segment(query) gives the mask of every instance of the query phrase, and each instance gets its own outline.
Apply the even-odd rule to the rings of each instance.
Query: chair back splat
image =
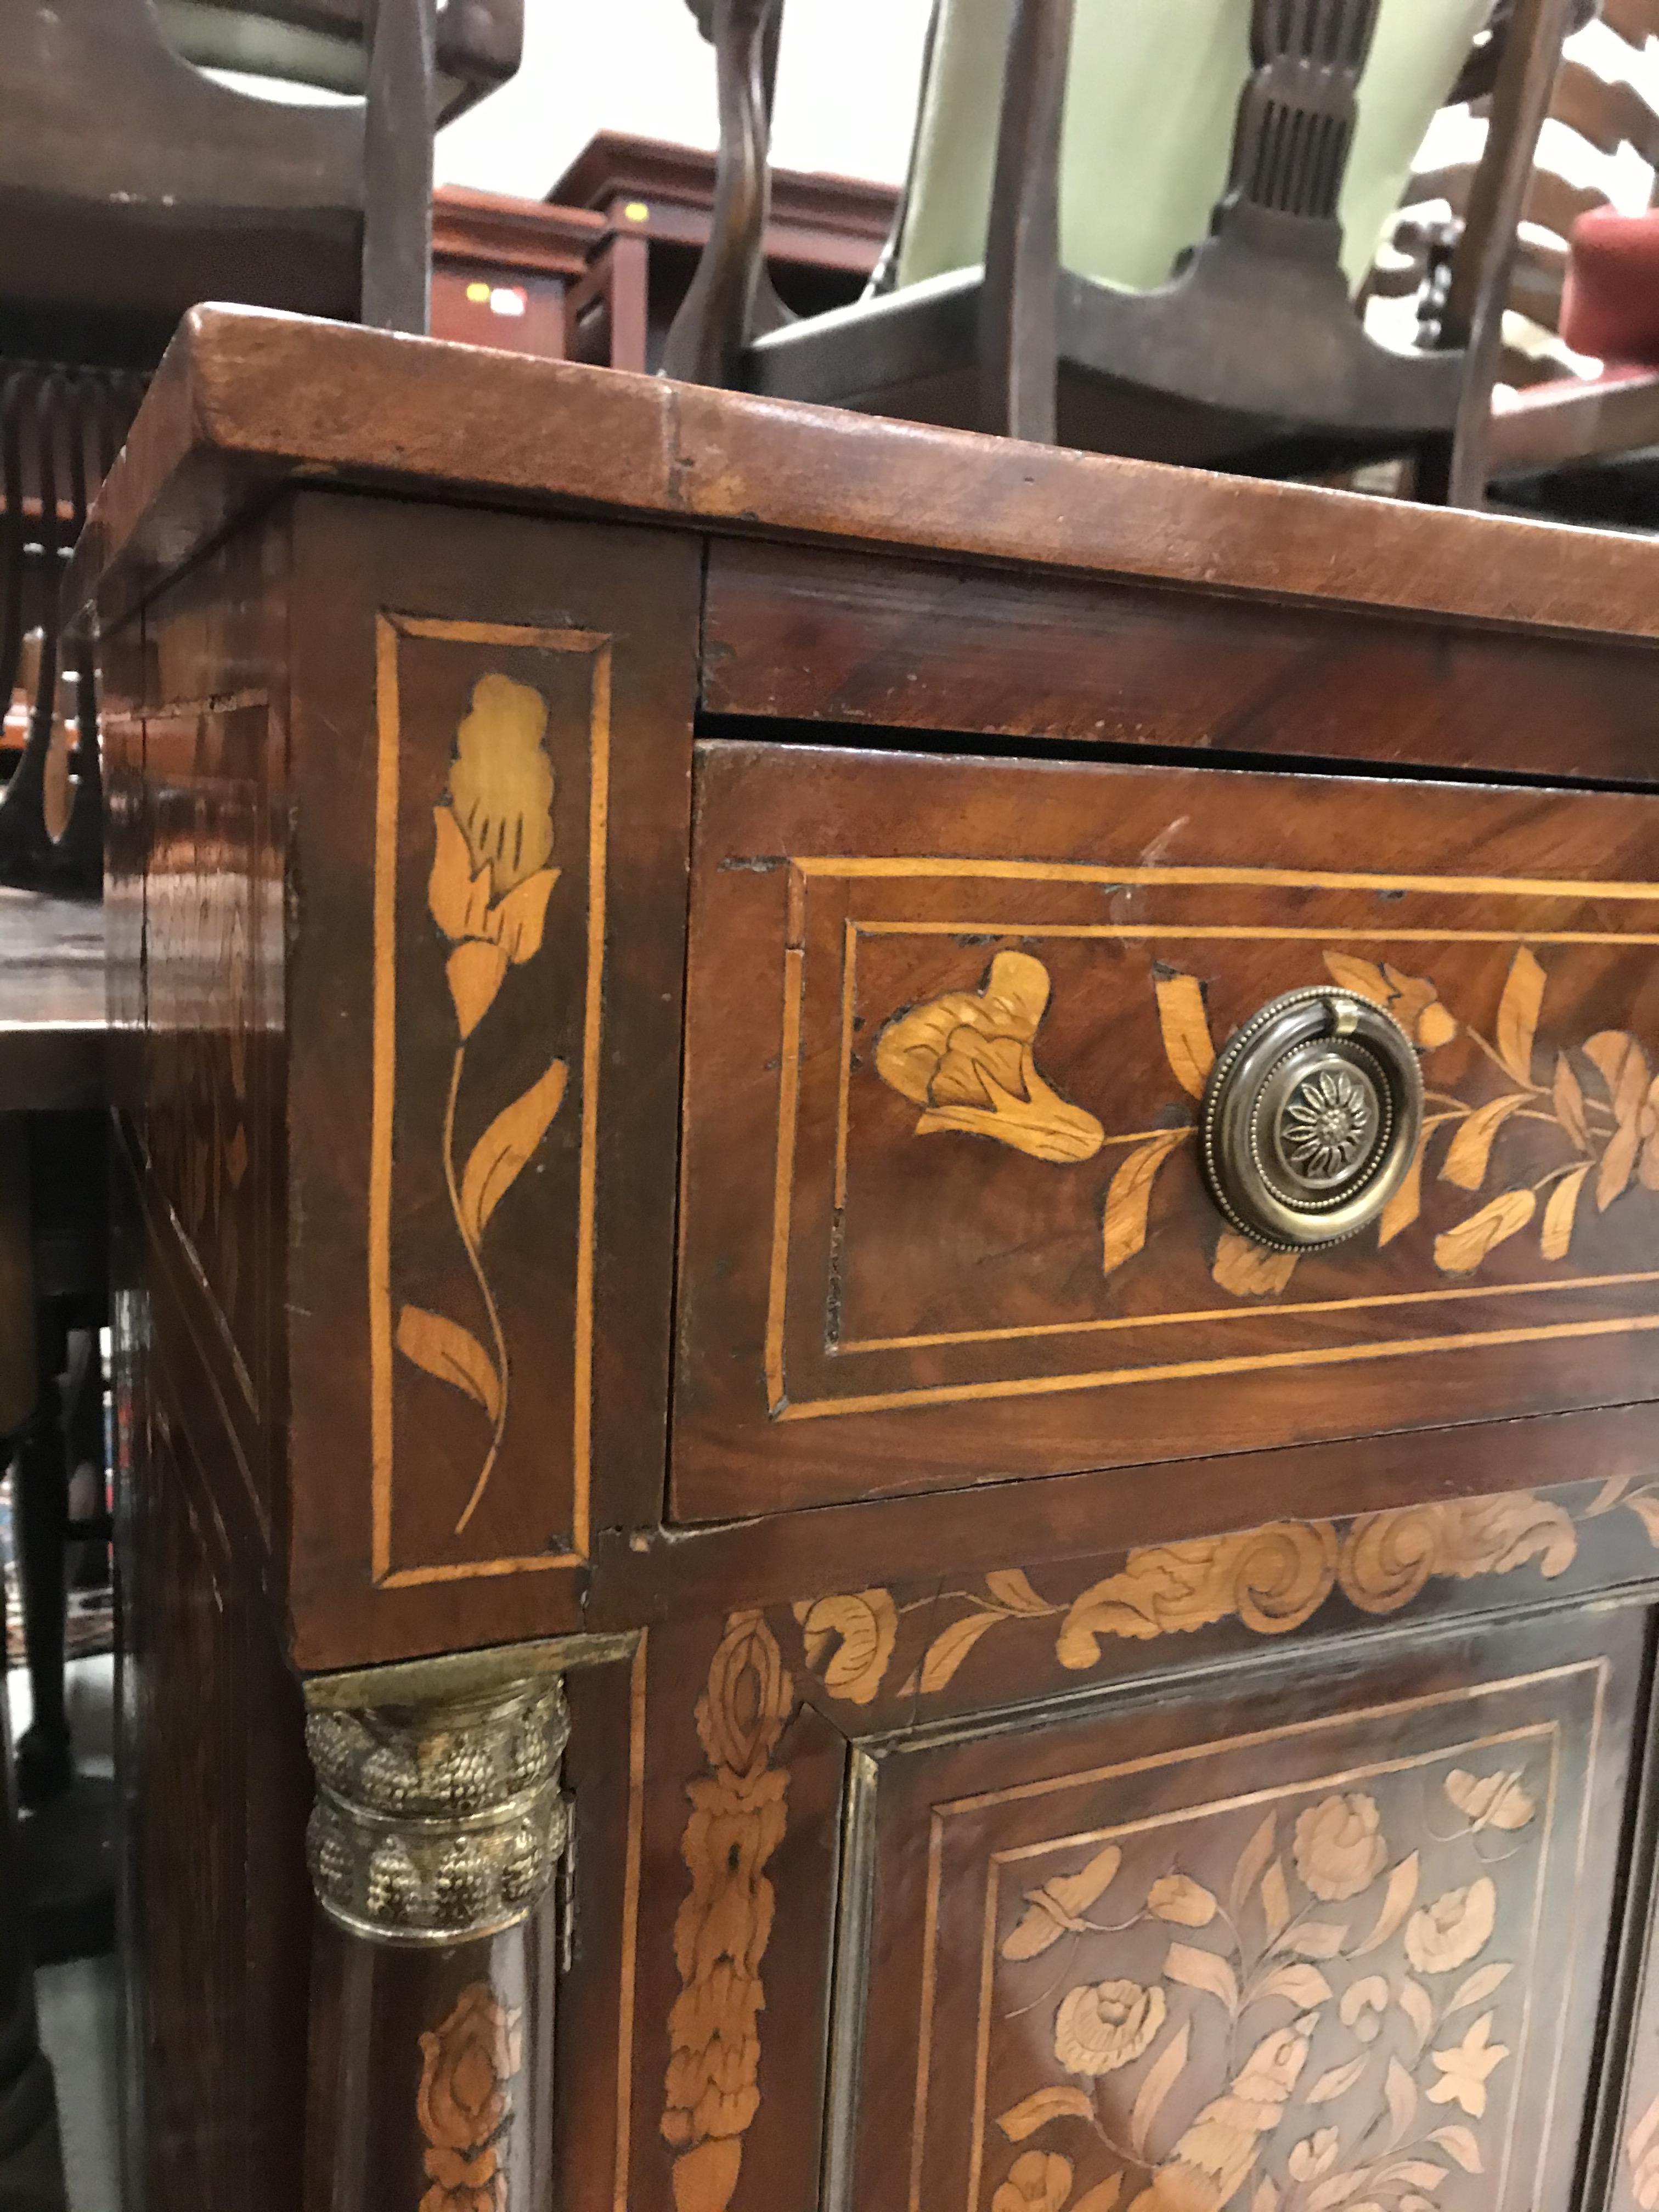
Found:
[[[1478,466],[1452,467],[1451,447],[1476,438],[1494,370],[1483,303],[1500,299],[1513,240],[1490,218],[1523,191],[1571,0],[1514,0],[1493,97],[1494,126],[1442,322],[1408,350],[1370,337],[1355,304],[1426,126],[1486,28],[1492,0],[1171,0],[1152,10],[1100,0],[938,0],[930,29],[911,164],[894,240],[871,295],[853,307],[774,330],[758,327],[750,301],[763,251],[766,107],[757,89],[756,54],[776,27],[781,0],[714,0],[710,20],[722,82],[721,162],[730,185],[701,280],[680,313],[666,372],[761,392],[1146,458],[1275,474],[1326,474],[1403,455],[1417,465],[1421,492],[1475,500]]]
[[[94,893],[101,874],[101,823],[93,672],[89,657],[62,664],[58,641],[58,575],[168,339],[184,313],[206,299],[280,307],[419,333],[429,327],[434,129],[514,74],[521,52],[523,0],[471,0],[438,12],[437,0],[0,0],[0,884]],[[254,95],[204,73],[212,67],[289,80],[315,96],[283,100]]]

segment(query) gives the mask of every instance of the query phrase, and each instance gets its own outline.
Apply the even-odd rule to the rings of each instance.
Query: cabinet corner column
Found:
[[[532,2212],[549,2194],[556,1933],[553,1887],[570,1834],[561,1767],[570,1725],[556,1647],[542,1644],[315,1678],[307,1684],[307,1743],[318,1784],[307,1850],[319,1908],[310,2011],[306,2212]]]

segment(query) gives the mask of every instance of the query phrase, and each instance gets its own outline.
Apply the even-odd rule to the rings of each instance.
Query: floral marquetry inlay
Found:
[[[1043,1879],[1001,1889],[993,1986],[992,2078],[1031,2077],[993,2114],[984,2167],[989,2212],[1220,2212],[1230,2204],[1264,2212],[1455,2212],[1484,2203],[1504,2156],[1516,2054],[1526,2036],[1530,1930],[1552,1753],[1538,1735],[1281,1793],[1222,1802],[1169,1823],[1139,1824],[1109,1843],[1057,1844]]]
[[[395,1343],[406,1359],[474,1400],[489,1424],[489,1443],[455,1527],[462,1532],[484,1495],[506,1430],[511,1378],[506,1337],[481,1247],[490,1218],[544,1139],[565,1096],[568,1063],[556,1057],[534,1085],[501,1109],[463,1163],[455,1158],[455,1126],[468,1042],[493,1006],[510,967],[527,963],[542,946],[547,907],[560,872],[547,865],[553,846],[554,774],[544,746],[549,710],[539,692],[499,672],[480,678],[458,732],[445,798],[434,810],[434,848],[428,895],[432,920],[452,946],[445,968],[457,1034],[440,1137],[449,1206],[489,1327],[489,1346],[453,1316],[405,1303],[398,1316]]]
[[[437,2030],[420,2035],[422,2067],[416,2101],[416,2117],[427,2146],[423,2166],[431,2185],[420,2202],[419,2212],[517,2212],[505,2151],[522,2063],[521,2009],[504,2007],[486,1983],[474,1983],[463,1990],[453,2009]]]
[[[1614,1512],[1632,1514],[1650,1544],[1659,1543],[1659,1486],[1615,1478],[1574,1516],[1559,1500],[1528,1492],[1439,1502],[1358,1516],[1351,1523],[1279,1522],[1253,1529],[1141,1548],[1068,1600],[1050,1599],[1023,1569],[994,1571],[976,1589],[953,1588],[936,1604],[931,1594],[901,1604],[881,1586],[802,1601],[795,1606],[807,1665],[836,1700],[866,1706],[886,1689],[923,1698],[940,1693],[988,1639],[1018,1632],[1048,1637],[1057,1666],[1075,1674],[1097,1667],[1108,1644],[1150,1641],[1236,1620],[1255,1635],[1279,1636],[1304,1626],[1338,1593],[1363,1615],[1389,1615],[1407,1607],[1435,1579],[1468,1580],[1528,1570],[1551,1581],[1564,1574],[1577,1556],[1581,1525]]]
[[[682,1988],[668,2021],[672,2046],[660,2132],[674,2154],[672,2185],[676,2212],[728,2212],[738,2183],[745,2134],[760,2106],[760,2020],[766,2003],[761,1968],[773,1926],[774,1890],[764,1869],[787,1832],[788,1774],[774,1759],[793,1703],[793,1686],[775,1639],[762,1614],[745,1611],[729,1617],[696,1717],[709,1771],[687,1785],[691,1808],[681,1849],[692,1884],[676,1919],[674,1942]]]
[[[1434,981],[1329,948],[1322,963],[1332,982],[1383,1006],[1428,1058],[1462,1038],[1474,1051],[1478,1085],[1463,1091],[1430,1086],[1418,1152],[1377,1223],[1377,1244],[1386,1247],[1419,1221],[1425,1173],[1470,1194],[1498,1188],[1432,1239],[1432,1264],[1444,1276],[1472,1275],[1498,1247],[1534,1228],[1544,1261],[1565,1259],[1582,1212],[1603,1212],[1632,1190],[1659,1191],[1659,1086],[1643,1043],[1627,1030],[1600,1030],[1540,1065],[1538,1032],[1549,978],[1536,955],[1523,944],[1513,954],[1490,1036],[1442,1002]],[[1170,1116],[1167,1098],[1148,1097],[1147,1116],[1165,1125],[1109,1134],[1085,1107],[1065,1101],[1036,1068],[1036,1034],[1052,994],[1048,969],[1027,952],[998,951],[977,994],[953,992],[893,1017],[879,1036],[875,1063],[882,1080],[923,1108],[915,1133],[954,1133],[991,1139],[1059,1167],[1089,1162],[1103,1146],[1116,1158],[1102,1200],[1103,1270],[1109,1276],[1145,1249],[1155,1187],[1168,1164],[1188,1149],[1195,1125]],[[1314,1187],[1337,1177],[1373,1139],[1377,1102],[1354,1077],[1326,1073],[1309,1080],[1287,1102],[1278,1138],[1288,1164]],[[1152,969],[1158,1024],[1171,1076],[1188,1100],[1201,1099],[1216,1051],[1200,979],[1158,963]],[[1273,1296],[1289,1286],[1297,1255],[1266,1251],[1224,1229],[1217,1241],[1212,1273],[1233,1297]],[[1505,1175],[1504,1133],[1529,1123],[1549,1127],[1559,1157]]]

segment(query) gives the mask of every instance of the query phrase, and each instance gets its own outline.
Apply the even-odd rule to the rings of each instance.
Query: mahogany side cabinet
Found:
[[[175,2212],[1655,2212],[1659,2196],[1654,1646],[1659,1582],[1659,549],[1635,540],[1097,459],[269,314],[203,309],[179,332],[77,553],[70,596],[102,665],[119,1221],[116,1260],[131,2203]]]

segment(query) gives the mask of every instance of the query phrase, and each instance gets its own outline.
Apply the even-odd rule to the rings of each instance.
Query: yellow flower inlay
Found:
[[[1459,2046],[1431,2051],[1431,2058],[1442,2076],[1426,2091],[1429,2100],[1438,2105],[1455,2101],[1468,2116],[1479,2118],[1486,2113],[1487,2078],[1509,2054],[1509,2047],[1489,2042],[1494,2014],[1487,2012],[1470,2028]]]
[[[448,957],[447,977],[462,1039],[469,1037],[493,1002],[508,967],[528,960],[541,946],[547,903],[560,871],[545,866],[552,849],[553,770],[544,747],[548,708],[538,692],[501,674],[487,674],[475,685],[470,710],[460,724],[445,799],[434,809],[434,847],[428,893],[432,918],[457,949]]]

